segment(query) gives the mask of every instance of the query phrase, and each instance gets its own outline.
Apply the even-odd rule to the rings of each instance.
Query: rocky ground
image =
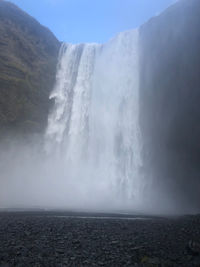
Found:
[[[200,238],[200,216],[188,216],[172,218],[158,218],[146,217],[139,219],[120,217],[98,218],[92,215],[88,217],[81,214],[72,217],[73,214],[34,212],[30,213],[24,212],[17,213],[11,212],[2,212],[0,215],[0,266],[22,266],[26,267],[31,266],[113,266],[188,266],[200,266],[200,257],[198,251],[194,251],[188,248],[189,240],[199,242]]]

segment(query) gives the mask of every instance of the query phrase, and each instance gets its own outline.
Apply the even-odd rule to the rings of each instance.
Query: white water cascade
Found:
[[[62,188],[70,202],[74,197],[80,200],[77,205],[100,205],[104,204],[111,207],[138,206],[142,197],[142,179],[140,171],[142,165],[141,152],[141,140],[139,124],[139,63],[138,40],[138,30],[132,30],[119,34],[104,45],[94,44],[62,44],[58,61],[56,83],[53,91],[50,96],[55,102],[52,112],[49,116],[48,125],[45,136],[45,148],[48,154],[59,167],[59,172],[54,179],[61,179]]]

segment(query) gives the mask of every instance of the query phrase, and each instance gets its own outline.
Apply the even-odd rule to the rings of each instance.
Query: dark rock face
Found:
[[[60,44],[54,35],[46,28],[41,25],[34,19],[14,5],[6,1],[0,1],[0,122],[1,134],[4,132],[17,132],[22,133],[37,132],[41,132],[44,128],[46,124],[48,112],[50,104],[48,97],[54,83],[56,67],[57,56]]]
[[[141,60],[141,86],[140,90],[141,94],[141,122],[145,143],[145,153],[147,168],[151,169],[153,175],[157,174],[158,185],[163,186],[170,191],[172,197],[183,203],[182,200],[186,200],[184,204],[196,204],[199,209],[200,191],[200,144],[199,140],[200,136],[200,29],[200,0],[182,0],[166,10],[163,14],[152,19],[141,27],[140,34]]]

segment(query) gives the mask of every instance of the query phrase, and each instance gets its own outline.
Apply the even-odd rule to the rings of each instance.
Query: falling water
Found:
[[[117,203],[131,203],[138,204],[141,200],[141,178],[140,170],[142,165],[141,154],[141,141],[139,123],[139,71],[138,30],[132,30],[119,34],[104,45],[94,44],[62,44],[58,61],[56,83],[53,91],[49,97],[55,101],[53,110],[49,116],[48,125],[45,137],[45,147],[49,156],[54,158],[62,169],[62,175],[68,185],[65,189],[67,194],[70,189],[75,197],[77,193],[82,203],[86,203],[86,199],[94,202]]]

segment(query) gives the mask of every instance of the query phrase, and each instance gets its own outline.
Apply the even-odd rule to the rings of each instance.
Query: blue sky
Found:
[[[16,4],[25,11],[37,19],[42,24],[48,27],[56,36],[59,40],[72,43],[89,42],[97,42],[101,43],[107,41],[119,32],[137,27],[153,16],[157,15],[170,5],[174,3],[176,0],[9,0]]]

